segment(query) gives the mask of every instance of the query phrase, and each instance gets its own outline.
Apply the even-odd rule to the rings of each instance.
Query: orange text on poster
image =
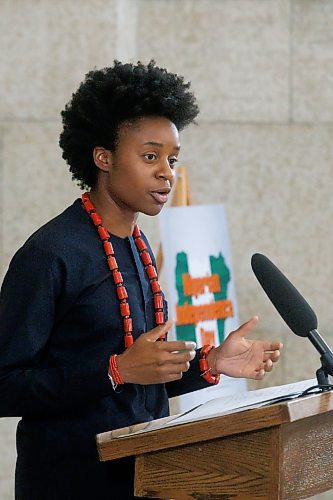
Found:
[[[203,321],[214,319],[222,319],[233,316],[233,312],[232,303],[230,300],[221,300],[209,304],[199,305],[195,305],[187,304],[180,306],[176,306],[177,325],[194,324]]]

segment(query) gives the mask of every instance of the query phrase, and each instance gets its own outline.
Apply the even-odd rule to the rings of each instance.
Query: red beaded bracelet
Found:
[[[212,349],[215,349],[215,347],[210,345],[205,345],[201,348],[200,352],[199,367],[201,372],[202,372],[200,376],[205,379],[205,380],[211,384],[215,385],[219,383],[220,379],[220,375],[219,374],[213,375],[211,372],[211,368],[209,368],[208,359],[207,361],[207,356]]]
[[[124,384],[124,382],[118,370],[118,368],[116,360],[117,355],[115,354],[110,356],[109,361],[109,377],[115,389],[118,385],[120,385]]]

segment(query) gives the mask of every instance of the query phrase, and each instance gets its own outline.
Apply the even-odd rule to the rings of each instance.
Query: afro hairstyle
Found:
[[[62,155],[68,164],[72,177],[82,189],[91,188],[96,184],[98,170],[93,159],[93,150],[98,145],[114,152],[116,148],[119,128],[122,123],[129,122],[148,116],[160,116],[169,119],[180,130],[193,122],[199,111],[195,97],[189,90],[191,83],[184,83],[184,78],[156,66],[153,60],[146,65],[140,62],[134,64],[115,61],[112,67],[90,71],[61,113],[63,125],[63,130],[60,136],[59,144],[63,151]]]

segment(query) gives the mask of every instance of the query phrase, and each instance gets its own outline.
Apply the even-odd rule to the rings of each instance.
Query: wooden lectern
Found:
[[[100,459],[104,461],[134,455],[136,460],[135,479],[135,495],[179,500],[256,499],[295,499],[308,497],[333,488],[333,395],[329,392],[248,410],[129,436],[111,439],[111,433],[98,434],[97,439]]]

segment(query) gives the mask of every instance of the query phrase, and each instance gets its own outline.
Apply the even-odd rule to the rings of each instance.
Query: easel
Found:
[[[180,166],[177,170],[177,177],[176,184],[174,188],[173,195],[170,206],[188,206],[192,204],[192,199],[190,191],[188,178],[187,171],[185,166]],[[156,259],[158,274],[160,274],[163,264],[163,256],[162,245],[160,242],[158,249]]]

